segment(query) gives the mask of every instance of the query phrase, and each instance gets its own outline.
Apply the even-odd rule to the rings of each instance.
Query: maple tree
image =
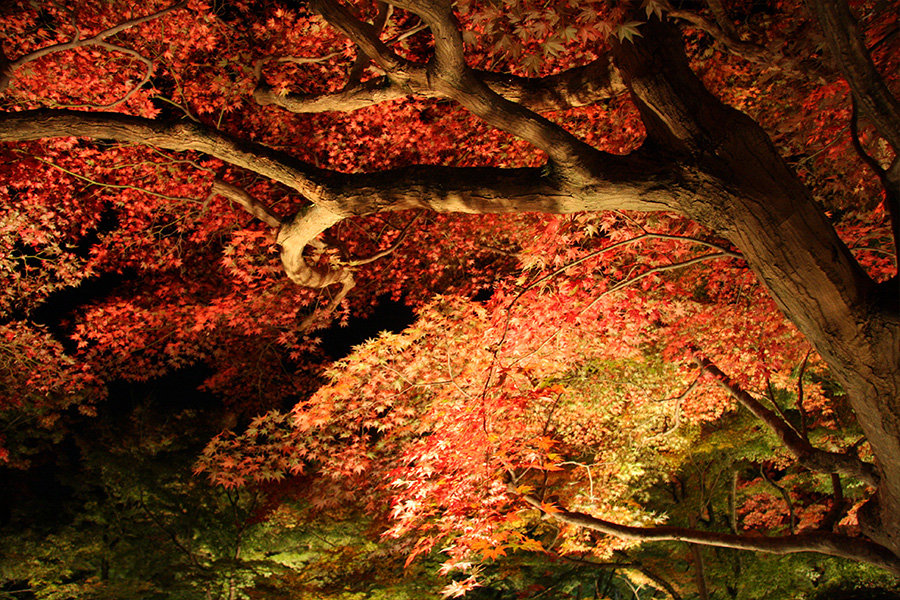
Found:
[[[314,504],[362,498],[372,511],[389,498],[395,536],[411,535],[411,559],[452,538],[447,572],[518,550],[546,550],[530,532],[538,512],[566,528],[560,552],[621,550],[630,543],[584,536],[584,529],[635,540],[667,540],[778,553],[821,552],[900,571],[900,289],[896,272],[896,242],[900,237],[900,105],[897,101],[897,5],[889,1],[644,3],[409,0],[367,1],[180,3],[6,3],[0,14],[4,35],[0,64],[3,220],[4,411],[49,425],[72,404],[89,414],[108,380],[149,378],[197,363],[212,369],[204,386],[255,417],[244,432],[216,437],[197,467],[228,488],[314,470]],[[723,417],[735,402],[755,416],[784,448],[773,463],[815,473],[834,486],[825,509],[811,479],[796,503],[785,535],[749,536],[697,527],[697,513],[683,526],[670,525],[630,497],[640,469],[676,472],[699,433],[662,435]],[[418,321],[402,333],[382,336],[328,369],[315,336],[331,322],[370,312],[385,294],[418,307]],[[82,308],[65,325],[71,349],[31,319],[56,291],[104,276],[117,282],[112,292]],[[852,428],[831,418],[845,396],[856,418]],[[588,369],[607,386],[574,385],[577,369]],[[756,498],[758,517],[786,491]],[[452,595],[476,586],[475,575],[453,583]],[[857,482],[854,495],[843,493],[842,478]],[[760,520],[770,532],[785,523]]]
[[[119,397],[119,407],[109,402],[98,407],[98,418],[83,416],[68,420],[70,444],[58,444],[51,451],[30,456],[45,471],[41,477],[19,470],[3,484],[17,493],[10,514],[0,522],[0,598],[9,599],[192,598],[282,598],[310,596],[349,600],[364,591],[377,598],[421,598],[436,587],[435,577],[422,569],[406,574],[401,567],[406,556],[381,541],[371,520],[347,507],[326,511],[313,510],[296,492],[304,486],[301,478],[281,484],[233,489],[209,486],[201,479],[184,476],[207,440],[218,430],[216,408],[174,408],[165,395],[171,391],[157,381],[133,389],[133,398]]]

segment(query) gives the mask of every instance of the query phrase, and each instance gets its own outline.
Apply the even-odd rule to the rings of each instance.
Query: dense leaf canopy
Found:
[[[449,577],[443,595],[557,593],[589,598],[627,586],[673,597],[760,597],[773,563],[740,557],[733,549],[793,555],[785,568],[806,572],[782,593],[805,593],[825,576],[852,582],[900,574],[900,304],[896,245],[900,235],[900,5],[892,0],[640,1],[429,0],[143,2],[10,0],[0,7],[0,268],[5,284],[0,292],[0,455],[10,469],[34,467],[61,443],[80,443],[82,468],[103,480],[82,522],[107,531],[88,544],[74,523],[52,533],[68,548],[83,544],[104,556],[99,578],[78,588],[89,567],[17,571],[6,580],[41,595],[139,594],[165,588],[224,597],[307,593],[344,598],[346,579],[320,574],[343,562],[402,597],[392,578],[401,564]],[[212,427],[188,424],[210,408],[172,407],[174,424],[153,422],[145,437],[124,433],[118,449],[103,423],[134,421],[149,407],[114,408],[124,382],[146,385],[177,373],[202,374],[202,389],[217,407]],[[407,327],[385,332],[334,361],[321,345],[359,318],[379,319],[400,302],[416,312]],[[134,560],[135,539],[156,528],[183,569],[173,580]],[[233,526],[216,537],[200,521],[224,514]],[[34,537],[23,536],[15,555],[43,553]],[[114,537],[108,510],[133,515]],[[202,441],[201,448],[173,441],[179,429]],[[177,514],[180,505],[200,507],[190,523]],[[128,455],[144,466],[130,475],[120,464]],[[307,543],[305,559],[281,548]],[[319,548],[310,530],[338,542]],[[384,561],[370,573],[353,561]],[[182,469],[183,481],[152,473]],[[850,559],[852,567],[807,553]],[[85,441],[96,433],[106,452]]]

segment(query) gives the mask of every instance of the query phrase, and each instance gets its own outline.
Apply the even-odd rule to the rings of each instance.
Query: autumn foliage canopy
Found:
[[[322,511],[353,504],[382,519],[384,535],[402,541],[410,561],[441,548],[451,596],[478,585],[477,563],[527,551],[602,560],[645,541],[668,540],[781,554],[818,551],[900,573],[900,304],[896,244],[900,234],[900,41],[897,3],[890,0],[535,1],[531,0],[291,0],[13,2],[0,7],[0,195],[0,340],[0,410],[39,428],[58,428],[73,411],[92,415],[111,381],[147,380],[183,369],[205,369],[204,389],[222,399],[238,424],[208,442],[195,474],[230,490],[302,477],[301,494]],[[414,308],[414,323],[366,342],[335,362],[322,351],[322,340],[390,299]],[[652,501],[654,488],[690,486],[680,469],[705,451],[728,476],[707,491],[729,501],[730,514],[714,518],[711,500],[672,510]],[[61,321],[45,309],[78,286],[93,292]],[[15,434],[0,439],[4,461],[23,465]]]

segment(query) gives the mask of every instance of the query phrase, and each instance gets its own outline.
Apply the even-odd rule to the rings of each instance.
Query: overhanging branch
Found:
[[[156,121],[122,114],[42,109],[0,114],[0,143],[63,137],[77,137],[128,142],[179,151],[198,151],[264,176],[295,190],[314,204],[342,218],[388,211],[424,209],[440,212],[493,213],[541,212],[558,214],[615,209],[652,211],[673,210],[678,194],[692,194],[684,187],[679,165],[664,163],[637,153],[626,156],[606,155],[605,160],[594,164],[591,176],[576,187],[557,179],[552,172],[542,168],[521,168],[414,166],[380,172],[347,174],[317,167],[260,144],[238,139],[201,123]]]
[[[586,65],[564,71],[558,74],[539,78],[523,77],[474,69],[473,74],[498,95],[507,100],[521,105],[533,111],[551,111],[586,106],[618,96],[626,91],[624,82],[612,63],[611,57],[606,55]],[[254,98],[259,105],[273,105],[295,113],[350,112],[378,104],[415,96],[423,98],[442,98],[447,97],[432,86],[424,70],[419,71],[407,70],[402,83],[397,83],[388,75],[371,79],[337,92],[317,94],[279,94],[262,84],[254,92]]]
[[[617,524],[582,513],[569,511],[555,506],[549,513],[539,499],[531,495],[517,494],[514,484],[508,484],[509,492],[518,496],[529,505],[540,510],[556,521],[601,532],[621,538],[639,541],[680,541],[694,544],[783,555],[796,553],[813,552],[864,562],[900,575],[900,559],[883,546],[867,540],[826,532],[807,533],[780,537],[769,537],[749,536],[702,531],[686,528],[666,526],[650,527],[636,527]]]
[[[826,451],[813,447],[810,442],[799,435],[794,428],[773,411],[767,408],[725,374],[707,358],[696,353],[694,360],[701,369],[712,376],[716,383],[725,389],[743,406],[764,422],[769,429],[775,433],[785,446],[797,459],[800,464],[814,471],[825,473],[839,473],[851,476],[871,486],[877,486],[879,481],[878,475],[874,466],[848,454]]]

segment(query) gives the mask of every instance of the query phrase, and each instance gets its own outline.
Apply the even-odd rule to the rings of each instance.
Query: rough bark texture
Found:
[[[896,308],[873,281],[867,277],[797,176],[790,170],[761,129],[746,116],[724,106],[701,86],[677,48],[679,42],[660,23],[650,23],[654,30],[645,43],[619,47],[620,65],[647,124],[651,141],[700,164],[702,170],[715,175],[722,188],[714,187],[680,205],[683,212],[734,242],[785,313],[826,360],[845,389],[876,456],[883,483],[864,516],[869,537],[900,553],[900,332],[900,321]]]
[[[560,110],[593,104],[613,97],[626,91],[623,81],[607,55],[587,65],[571,69],[556,75],[540,78],[529,78],[491,72],[475,71],[476,76],[493,91],[505,99],[522,105],[534,111]],[[335,111],[347,112],[415,95],[427,98],[442,98],[442,94],[433,88],[424,69],[410,70],[401,77],[388,75],[368,80],[350,88],[327,94],[277,94],[262,83],[254,92],[254,98],[260,105],[273,105],[297,113],[313,113]]]

